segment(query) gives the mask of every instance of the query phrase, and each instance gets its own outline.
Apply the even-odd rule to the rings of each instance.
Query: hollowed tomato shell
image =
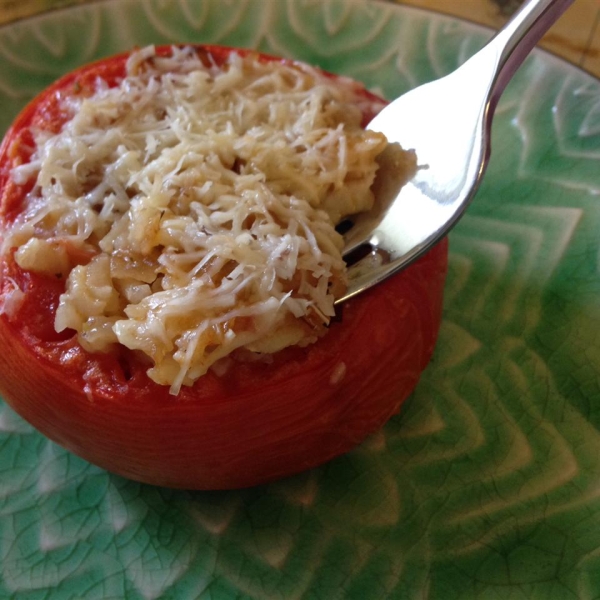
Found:
[[[108,354],[90,354],[79,346],[72,332],[60,335],[53,330],[54,313],[65,284],[60,280],[20,270],[9,253],[0,256],[0,292],[3,309],[0,320],[0,392],[11,407],[47,437],[97,466],[132,479],[163,486],[193,489],[224,489],[251,486],[314,467],[353,448],[395,414],[416,385],[433,352],[441,319],[443,292],[447,263],[447,243],[445,239],[416,263],[384,283],[344,304],[339,317],[324,337],[311,347],[285,350],[274,356],[272,363],[236,363],[222,377],[210,372],[176,396],[147,377],[146,366],[126,350]],[[60,99],[70,94],[87,93],[98,76],[113,84],[123,75],[127,55],[120,55],[84,67],[64,77],[34,99],[17,118],[0,147],[0,224],[3,229],[18,215],[29,187],[17,185],[10,178],[11,167],[29,159],[32,126],[58,130],[64,120]],[[205,46],[197,50],[223,62],[231,49]],[[25,294],[13,303],[16,286]]]

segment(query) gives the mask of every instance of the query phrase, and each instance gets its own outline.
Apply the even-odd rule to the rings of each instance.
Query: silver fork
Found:
[[[390,142],[399,142],[404,149],[415,149],[419,168],[414,177],[402,187],[393,177],[383,183],[377,193],[380,212],[366,213],[357,217],[352,228],[345,236],[344,256],[349,263],[349,286],[345,295],[336,301],[340,303],[371,287],[413,262],[447,233],[461,217],[472,199],[482,178],[490,156],[490,132],[494,109],[506,85],[539,40],[575,0],[528,0],[489,43],[454,72],[440,79],[413,89],[388,105],[367,127],[373,130],[383,132]],[[352,264],[353,253],[367,245],[367,255]]]

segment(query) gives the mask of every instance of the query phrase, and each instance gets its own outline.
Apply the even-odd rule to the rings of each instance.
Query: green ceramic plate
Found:
[[[522,599],[559,600],[600,598],[600,138],[600,86],[594,78],[546,54],[537,53],[527,62],[503,96],[495,121],[493,158],[483,186],[468,214],[451,234],[451,260],[441,338],[434,359],[402,414],[357,450],[319,469],[267,486],[236,492],[192,493],[154,488],[121,479],[90,465],[51,443],[0,403],[0,598],[37,599],[323,599]],[[4,130],[25,102],[56,77],[80,64],[140,44],[191,41],[255,47],[268,52],[295,57],[356,78],[392,97],[419,83],[446,74],[482,45],[490,33],[467,23],[389,4],[340,0],[250,0],[106,1],[52,13],[0,28],[0,130]]]

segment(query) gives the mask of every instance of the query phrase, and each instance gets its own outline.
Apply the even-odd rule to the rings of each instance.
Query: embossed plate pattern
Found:
[[[598,276],[600,217],[600,87],[595,79],[548,55],[536,53],[525,65],[502,98],[493,134],[494,154],[486,179],[470,211],[451,235],[451,261],[441,339],[433,361],[403,413],[354,452],[316,470],[271,485],[238,492],[192,493],[154,488],[120,479],[85,463],[45,439],[0,403],[0,598],[36,599],[325,599],[587,599],[600,598],[600,281]],[[267,52],[298,58],[362,80],[391,98],[410,87],[448,72],[481,46],[489,32],[458,20],[383,3],[340,0],[205,0],[107,1],[48,14],[0,28],[0,131],[4,131],[24,103],[58,76],[82,63],[138,45],[189,41],[254,47]]]

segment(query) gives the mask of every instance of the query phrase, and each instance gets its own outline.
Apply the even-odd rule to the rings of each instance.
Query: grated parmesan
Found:
[[[292,64],[270,63],[232,53],[224,66],[218,66],[191,48],[173,48],[171,57],[157,57],[153,46],[131,53],[125,77],[115,88],[98,79],[93,95],[66,97],[64,109],[71,115],[58,134],[42,130],[34,132],[36,148],[30,162],[12,170],[16,183],[36,179],[21,218],[11,227],[4,250],[16,248],[15,259],[21,268],[66,277],[66,287],[55,316],[55,330],[75,329],[80,344],[91,352],[109,351],[116,343],[145,354],[153,363],[147,374],[156,382],[170,386],[174,394],[238,352],[273,353],[287,346],[311,344],[323,334],[334,312],[334,298],[345,288],[345,265],[341,256],[342,240],[334,226],[345,216],[372,208],[373,195],[370,189],[378,166],[376,159],[388,144],[383,135],[361,129],[361,107],[366,101],[351,81],[330,78],[309,67]]]

